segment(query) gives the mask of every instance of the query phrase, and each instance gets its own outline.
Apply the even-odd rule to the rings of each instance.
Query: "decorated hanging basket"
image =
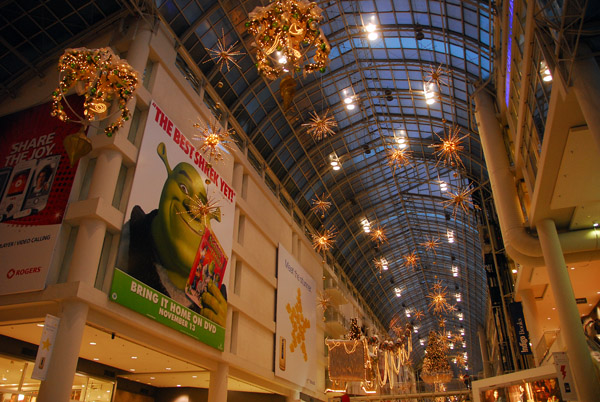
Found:
[[[430,384],[439,384],[451,382],[453,375],[452,371],[443,371],[441,372],[426,372],[428,373],[422,372],[421,377],[424,382]]]

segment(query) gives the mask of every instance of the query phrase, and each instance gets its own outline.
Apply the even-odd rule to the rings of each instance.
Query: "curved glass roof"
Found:
[[[5,2],[0,12],[4,19],[0,45],[0,89],[5,96],[27,74],[39,73],[34,67],[68,46],[74,39],[116,20],[121,14],[145,8],[162,18],[178,39],[178,50],[190,64],[183,69],[193,79],[194,71],[203,73],[218,95],[222,107],[253,150],[251,157],[260,156],[268,168],[266,175],[271,182],[278,181],[305,219],[311,231],[334,226],[339,231],[331,255],[384,326],[398,315],[420,327],[418,335],[426,339],[428,331],[439,326],[428,308],[426,296],[438,280],[447,287],[452,300],[460,292],[462,301],[456,303],[457,311],[446,314],[447,330],[464,329],[472,372],[480,369],[477,327],[484,323],[486,284],[478,230],[480,212],[471,206],[454,214],[441,203],[451,196],[440,188],[441,181],[448,185],[448,191],[455,194],[471,185],[474,190],[472,202],[479,206],[488,179],[474,120],[472,96],[474,83],[489,79],[492,67],[492,3],[469,0],[405,0],[319,1],[325,19],[320,25],[331,46],[330,63],[326,72],[297,77],[298,85],[290,110],[283,111],[278,79],[273,82],[257,74],[251,36],[245,31],[249,13],[257,6],[265,6],[269,2],[254,0],[191,0],[99,1],[67,1],[50,9],[39,2]],[[461,156],[464,167],[441,164],[431,145],[440,143],[440,137],[455,125],[460,126],[464,149]],[[335,134],[317,142],[307,133],[305,125],[314,111],[321,115],[327,111],[338,122]],[[216,49],[218,40],[242,54],[229,71],[216,64],[207,49]],[[411,165],[394,168],[386,157],[399,136],[405,138],[412,156]],[[422,89],[434,71],[442,73],[435,104],[428,105]],[[377,246],[363,230],[361,222],[366,217],[373,227],[384,227],[389,242]],[[323,194],[330,195],[332,206],[324,218],[310,211],[312,199]],[[372,20],[377,26],[378,39],[369,41],[363,25]],[[385,257],[390,269],[379,273],[372,260]],[[334,172],[329,164],[329,156],[335,152],[343,169]],[[354,96],[356,108],[348,111],[344,103],[344,91]],[[406,266],[405,257],[413,252],[420,258],[414,269]],[[424,349],[414,336],[415,362],[421,360]],[[421,322],[405,316],[407,312],[425,311]],[[435,252],[422,245],[432,239],[440,239]],[[447,241],[452,232],[454,243]]]
[[[479,187],[487,182],[480,144],[473,119],[472,84],[489,78],[492,65],[490,4],[486,2],[456,1],[337,1],[319,2],[325,19],[320,25],[331,46],[330,63],[326,72],[300,76],[292,107],[283,112],[278,79],[273,82],[258,75],[250,36],[244,25],[255,6],[265,6],[269,2],[249,1],[207,2],[193,1],[157,1],[158,11],[178,36],[184,48],[214,87],[228,110],[314,230],[333,226],[339,231],[332,254],[358,291],[385,327],[395,315],[411,322],[406,312],[425,311],[423,322],[413,320],[423,338],[439,324],[429,311],[427,295],[439,279],[447,289],[458,310],[446,315],[447,329],[456,332],[463,326],[469,355],[475,357],[480,355],[475,331],[484,321],[486,289],[476,210],[469,208],[466,214],[461,208],[455,215],[441,203],[451,197],[439,187],[443,180],[454,195],[471,185],[475,190],[473,202],[477,205]],[[432,147],[454,124],[461,127],[464,169],[439,163]],[[312,111],[322,115],[327,110],[338,124],[335,135],[316,142],[306,131],[304,124],[310,121]],[[215,49],[219,38],[223,38],[223,44],[244,54],[237,59],[239,68],[224,69],[214,63],[207,49]],[[393,169],[387,157],[398,136],[404,136],[412,155],[412,165]],[[423,91],[424,85],[435,71],[442,72],[438,101],[428,106]],[[363,230],[361,222],[365,217],[374,226],[384,227],[388,242],[378,247]],[[310,211],[312,199],[323,194],[330,195],[332,206],[324,218]],[[377,24],[378,40],[367,40],[364,26],[367,21]],[[345,109],[344,92],[355,96],[357,107],[353,110]],[[329,164],[329,156],[334,153],[341,160],[342,169],[334,172]],[[390,269],[380,273],[372,260],[385,257]],[[406,266],[405,257],[414,252],[420,258],[414,269]],[[414,336],[416,361],[420,361],[424,349]],[[434,252],[422,244],[432,239],[441,241]],[[481,367],[477,357],[470,362],[476,370]],[[448,232],[453,232],[454,242],[448,243]]]

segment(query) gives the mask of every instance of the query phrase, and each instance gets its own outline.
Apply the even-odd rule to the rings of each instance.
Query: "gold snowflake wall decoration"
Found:
[[[315,112],[310,113],[311,117],[310,121],[301,125],[307,127],[307,132],[312,136],[315,141],[319,141],[325,138],[329,135],[335,134],[333,128],[337,127],[337,122],[333,116],[328,116],[329,110],[327,110],[322,118]]]
[[[210,59],[205,61],[205,63],[211,60],[218,66],[221,72],[224,65],[228,73],[230,69],[230,63],[234,65],[241,70],[241,68],[236,62],[235,58],[243,54],[242,52],[238,52],[233,50],[239,41],[237,41],[227,48],[224,43],[225,35],[222,29],[222,37],[217,40],[216,49],[207,49],[210,55]]]
[[[459,211],[459,207],[466,215],[471,207],[477,209],[478,207],[473,204],[471,197],[475,189],[470,185],[456,193],[449,191],[451,198],[442,202],[444,208],[452,206],[453,210],[453,218],[456,218],[457,212]]]
[[[434,133],[442,143],[438,144],[433,144],[428,147],[434,148],[434,153],[438,158],[438,162],[436,163],[436,167],[441,163],[453,167],[460,167],[464,168],[460,155],[464,148],[461,144],[461,141],[469,135],[467,134],[461,137],[461,128],[456,124],[446,135],[445,128],[443,138],[436,133]]]
[[[334,228],[330,229],[324,229],[321,233],[311,234],[313,241],[313,248],[318,252],[326,251],[330,249],[333,245],[334,241],[337,232]]]
[[[231,151],[230,142],[230,137],[233,132],[233,128],[228,130],[222,129],[218,122],[214,118],[204,126],[198,123],[193,124],[193,127],[198,128],[201,134],[192,137],[196,140],[200,141],[200,151],[209,156],[209,162],[213,160],[217,162],[223,159],[223,151],[228,153]]]
[[[426,241],[422,243],[419,244],[423,246],[429,251],[433,251],[433,253],[437,255],[436,250],[436,249],[441,243],[441,241],[437,238],[426,236]]]
[[[414,314],[414,318],[420,320],[422,320],[424,318],[424,314],[422,310],[417,310]]]
[[[383,244],[383,243],[387,242],[387,237],[385,233],[384,227],[380,227],[378,226],[371,230],[370,234],[369,235],[373,241],[374,241],[379,245]]]
[[[404,266],[409,267],[414,269],[416,266],[419,260],[419,258],[416,252],[414,250],[413,252],[407,255],[403,256],[404,262]]]
[[[327,201],[328,197],[324,194],[323,193],[321,197],[315,195],[315,198],[311,200],[312,205],[311,210],[312,211],[316,213],[319,212],[321,213],[321,218],[325,218],[325,213],[329,208],[331,206],[331,202]]]

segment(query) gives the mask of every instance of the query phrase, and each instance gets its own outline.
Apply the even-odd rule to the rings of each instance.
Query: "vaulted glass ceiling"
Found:
[[[458,310],[447,315],[447,329],[455,331],[464,326],[471,373],[481,368],[476,330],[484,321],[486,288],[478,229],[480,211],[469,206],[466,213],[460,208],[455,215],[441,203],[451,196],[440,188],[441,181],[448,185],[448,191],[455,194],[471,185],[475,190],[473,203],[480,206],[480,189],[488,183],[473,113],[473,83],[487,81],[492,71],[492,2],[449,0],[405,0],[319,1],[324,17],[321,27],[331,46],[330,63],[325,73],[319,72],[298,78],[298,87],[290,109],[284,112],[278,79],[272,82],[257,73],[251,35],[245,31],[249,13],[257,6],[266,6],[268,1],[163,0],[129,1],[125,0],[69,1],[53,3],[5,1],[0,10],[3,26],[0,36],[0,74],[3,97],[13,92],[14,84],[40,71],[35,67],[60,53],[77,39],[113,22],[126,13],[154,13],[168,25],[178,39],[181,69],[194,83],[204,75],[218,95],[222,111],[226,111],[241,138],[249,144],[249,155],[258,167],[264,162],[268,185],[277,182],[302,214],[311,231],[333,226],[339,231],[331,255],[384,326],[396,315],[419,326],[419,335],[425,339],[429,330],[439,327],[428,308],[426,296],[438,279],[446,287]],[[461,128],[464,167],[441,164],[431,147],[455,125]],[[310,121],[310,112],[328,112],[337,120],[336,134],[316,142],[302,125]],[[396,144],[396,137],[404,137],[413,156],[410,166],[393,168],[386,155]],[[216,49],[218,40],[242,54],[229,71],[216,64],[207,49]],[[434,71],[442,72],[437,101],[428,106],[422,89]],[[377,246],[363,230],[361,221],[366,218],[374,226],[384,227],[389,242]],[[331,197],[332,206],[324,218],[310,211],[312,199],[323,194]],[[368,41],[364,27],[368,21],[377,24],[378,39]],[[344,91],[355,95],[356,109],[348,110],[344,103]],[[385,257],[390,269],[379,273],[372,260]],[[420,259],[414,269],[406,266],[405,257],[414,251]],[[340,158],[342,169],[333,171],[328,158],[334,153]],[[421,359],[424,349],[414,335],[415,362]],[[422,322],[406,317],[407,312],[425,311]],[[441,242],[434,252],[422,244],[434,238]],[[456,303],[456,293],[461,293],[461,301]],[[454,242],[450,243],[448,234],[453,233]]]
[[[486,289],[476,213],[471,207],[465,214],[461,208],[455,216],[441,203],[451,197],[439,187],[443,180],[454,195],[471,184],[475,189],[486,182],[486,172],[473,118],[472,84],[488,79],[492,66],[491,8],[489,2],[404,0],[392,1],[319,1],[324,17],[321,27],[331,46],[330,63],[326,72],[301,76],[291,109],[283,111],[278,79],[273,82],[258,75],[253,50],[253,37],[246,32],[247,15],[257,6],[266,6],[269,2],[251,1],[156,1],[159,13],[170,26],[197,67],[207,78],[268,168],[266,174],[276,178],[315,230],[332,227],[339,229],[332,255],[384,326],[397,315],[419,327],[419,336],[426,338],[429,330],[437,328],[438,323],[428,311],[427,296],[438,279],[446,287],[458,310],[447,315],[447,329],[457,332],[461,326],[465,328],[469,356],[479,356],[476,329],[484,320]],[[460,126],[464,141],[463,168],[439,163],[433,147],[455,124]],[[312,111],[322,115],[327,110],[338,123],[335,135],[316,142],[308,133],[304,124],[310,121]],[[386,157],[399,136],[405,137],[413,157],[411,166],[393,169]],[[227,69],[215,64],[208,49],[216,49],[220,38],[224,46],[243,53],[237,60],[239,67]],[[435,71],[442,71],[439,99],[432,105],[426,105],[423,86]],[[363,230],[361,222],[365,217],[374,226],[384,227],[389,241],[378,247]],[[331,196],[332,206],[324,218],[310,210],[312,199],[323,194]],[[363,26],[372,21],[377,25],[378,40],[369,41]],[[344,92],[355,95],[357,107],[349,111],[343,102]],[[405,257],[414,251],[420,259],[415,269],[406,266]],[[333,171],[328,157],[334,153],[340,158],[342,169]],[[373,260],[385,257],[390,269],[380,273]],[[440,244],[435,251],[429,250],[422,243],[439,238]],[[421,358],[424,350],[415,335],[416,362]],[[415,321],[412,316],[418,310],[426,313],[422,322]],[[454,232],[454,242],[449,244],[447,232]],[[481,365],[472,359],[476,370]]]

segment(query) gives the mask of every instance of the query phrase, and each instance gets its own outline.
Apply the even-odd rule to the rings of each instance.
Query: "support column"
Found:
[[[487,345],[487,341],[485,331],[483,327],[479,326],[477,331],[479,339],[480,349],[481,353],[484,372],[484,378],[488,378],[493,376],[489,359],[489,355]]]
[[[243,195],[243,180],[244,168],[242,164],[238,162],[234,163],[232,185],[235,191],[236,191],[237,197],[242,197]]]
[[[590,402],[597,401],[600,394],[600,383],[596,377],[594,365],[588,349],[573,291],[556,229],[555,223],[549,219],[544,219],[536,224],[538,234],[546,265],[550,285],[553,292],[561,328],[561,333],[565,342],[570,364],[577,387],[580,402]]]
[[[105,222],[99,219],[84,219],[80,223],[71,260],[67,282],[75,282],[79,281],[92,287],[94,286],[103,245],[107,226]]]
[[[586,121],[588,127],[595,141],[598,151],[600,151],[600,113],[597,112],[600,110],[600,68],[587,45],[580,43],[579,46],[578,58],[573,64],[573,88],[580,107]]]
[[[289,395],[286,398],[286,402],[296,402],[300,401],[300,391],[296,390],[291,390]]]
[[[225,363],[218,363],[216,371],[211,371],[210,376],[208,396],[208,402],[227,402],[227,384],[229,365]]]
[[[537,366],[539,362],[536,348],[543,334],[543,333],[539,325],[538,317],[538,312],[536,303],[532,289],[523,289],[519,291],[522,300],[523,312],[526,322],[527,328],[532,346],[532,352]]]
[[[60,321],[53,349],[52,356],[48,369],[46,380],[41,382],[39,393],[37,400],[39,402],[69,402],[80,350],[80,346],[87,317],[88,307],[84,302],[69,300],[64,302],[60,317]]]

